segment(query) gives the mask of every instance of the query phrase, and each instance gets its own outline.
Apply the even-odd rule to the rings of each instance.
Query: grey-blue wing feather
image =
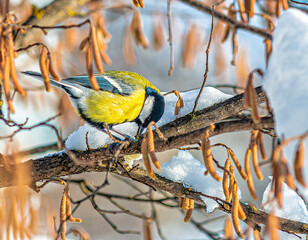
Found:
[[[109,76],[96,76],[97,81],[99,86],[101,90],[123,95],[130,95],[133,90],[131,86],[127,84],[122,81],[118,81],[113,78]],[[91,88],[91,87],[88,76],[86,75],[79,75],[81,76],[76,76],[65,79],[64,80],[71,83],[78,84],[82,86],[87,88]]]

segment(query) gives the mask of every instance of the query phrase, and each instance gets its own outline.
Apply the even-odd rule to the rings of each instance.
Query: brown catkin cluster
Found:
[[[134,39],[136,44],[141,46],[146,49],[147,47],[148,49],[148,41],[144,33],[142,24],[141,17],[139,10],[136,9],[134,12],[132,20],[130,27],[133,38]]]
[[[145,6],[143,0],[134,0],[132,1],[135,6],[138,7],[144,8]]]
[[[165,93],[164,96],[174,93],[178,98],[177,102],[176,103],[174,114],[175,116],[179,114],[180,110],[180,109],[184,107],[184,103],[183,99],[180,94],[177,90],[172,90],[172,91]]]
[[[260,118],[258,110],[258,105],[257,101],[256,92],[253,85],[253,77],[255,72],[259,74],[262,78],[263,74],[262,70],[258,69],[255,69],[249,74],[247,84],[245,89],[244,98],[245,106],[251,109],[251,112],[252,118],[255,124],[261,123],[260,122]]]
[[[188,30],[185,39],[183,49],[183,55],[182,60],[183,58],[182,65],[183,67],[189,69],[193,69],[195,65],[195,61],[198,54],[203,45],[203,40],[202,42],[201,37],[200,30],[196,24],[192,24],[189,26],[187,26]]]
[[[12,13],[8,13],[5,17],[2,22],[3,23],[0,28],[0,79],[6,101],[7,102],[9,111],[13,113],[15,112],[12,102],[12,97],[11,93],[12,87],[12,83],[17,92],[23,96],[25,96],[26,93],[21,86],[17,77],[16,69],[15,64],[15,59],[17,56],[17,52],[15,51],[15,47],[13,35],[13,30],[17,30],[12,26],[16,26],[15,25],[16,16]]]
[[[304,144],[302,140],[300,141],[299,141],[296,152],[294,163],[294,169],[295,177],[298,182],[305,187],[306,187],[306,183],[305,183],[303,171],[304,165],[304,158],[305,153]]]
[[[154,136],[152,128],[152,126],[155,126],[157,132],[160,138],[166,140],[163,135],[157,127],[155,123],[156,122],[150,122],[147,128],[148,132],[147,137],[144,137],[142,141],[141,149],[144,165],[149,176],[153,179],[156,177],[153,171],[151,164],[150,159],[156,168],[160,170],[161,166],[156,156],[155,151]]]
[[[252,158],[253,167],[256,175],[259,180],[261,181],[263,180],[263,176],[262,172],[259,167],[258,149],[258,145],[261,152],[263,151],[263,159],[266,159],[265,152],[263,144],[263,138],[260,139],[259,135],[262,134],[257,130],[253,130],[251,134],[251,137],[249,147],[246,152],[245,159],[245,170],[248,178],[247,181],[247,185],[250,193],[254,200],[257,200],[257,196],[256,194],[251,171],[250,163]]]
[[[40,71],[41,71],[44,82],[45,87],[48,92],[51,90],[50,80],[49,73],[53,78],[54,80],[58,81],[62,80],[60,78],[55,71],[53,66],[52,64],[52,60],[50,54],[50,53],[47,47],[43,45],[41,48],[39,59],[39,63]]]
[[[240,238],[244,238],[244,234],[241,228],[239,220],[245,220],[246,218],[246,216],[241,206],[239,201],[237,192],[238,188],[238,186],[236,182],[234,182],[232,190],[233,199],[232,203],[231,214],[233,226],[237,234]]]
[[[230,204],[232,199],[232,203],[231,212],[233,226],[237,234],[240,238],[244,238],[244,234],[241,229],[239,221],[240,220],[244,221],[246,219],[246,215],[239,201],[237,190],[238,190],[238,185],[236,180],[234,176],[233,166],[231,164],[231,160],[229,156],[226,161],[224,166],[223,185],[223,189],[226,200],[224,200]],[[226,219],[226,223],[225,228],[226,239],[231,239],[233,236],[233,232],[232,228],[230,231],[230,224],[228,223],[228,219]],[[224,207],[228,210],[230,210],[229,204],[224,204]]]
[[[107,46],[106,41],[110,40],[111,36],[107,30],[105,24],[103,16],[99,14],[96,20],[96,24],[89,20],[90,27],[89,36],[82,40],[79,47],[80,51],[85,51],[86,53],[85,55],[87,72],[88,74],[90,83],[93,89],[98,90],[100,89],[94,74],[92,58],[94,61],[94,63],[99,73],[104,73],[103,60],[107,64],[111,63],[110,57],[106,54]]]
[[[184,197],[180,197],[179,200],[179,207],[180,209],[184,209],[186,212],[184,219],[184,222],[187,223],[189,222],[192,216],[192,215],[194,208],[194,200],[189,198]]]
[[[293,137],[289,139],[286,139],[276,146],[274,150],[271,158],[273,175],[272,189],[274,193],[274,197],[277,201],[278,205],[282,208],[283,204],[282,189],[283,181],[292,189],[296,190],[296,187],[294,179],[290,171],[287,159],[285,157],[283,154],[283,147],[292,141],[299,139],[295,154],[293,168],[294,166],[294,172],[295,178],[299,183],[305,187],[306,184],[303,173],[304,165],[304,149],[303,140],[306,138],[307,134],[308,133],[298,136]]]
[[[211,148],[210,140],[208,138],[209,133],[207,131],[202,138],[201,147],[202,154],[205,166],[207,170],[216,181],[221,181],[221,178],[217,173],[214,166],[214,162],[212,153]]]
[[[65,186],[64,192],[63,192],[60,205],[60,230],[62,240],[65,240],[66,238],[66,232],[67,228],[66,221],[82,223],[82,220],[78,218],[74,218],[72,215],[71,207],[70,196],[67,186]]]

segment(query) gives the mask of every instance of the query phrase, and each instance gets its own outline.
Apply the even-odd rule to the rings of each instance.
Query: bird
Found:
[[[57,81],[50,77],[50,84],[61,89],[69,96],[71,102],[79,116],[91,125],[101,130],[106,133],[110,130],[124,137],[125,139],[136,140],[151,121],[158,122],[164,113],[165,105],[164,98],[159,89],[138,73],[126,71],[112,70],[114,71],[106,71],[95,75],[100,89],[97,91],[91,88],[88,75],[80,75],[67,78]],[[133,139],[112,127],[125,122],[133,122],[137,124],[138,128],[136,135]],[[42,74],[34,71],[24,71],[22,73],[38,79],[43,80]],[[116,139],[120,139],[113,134],[112,135]]]

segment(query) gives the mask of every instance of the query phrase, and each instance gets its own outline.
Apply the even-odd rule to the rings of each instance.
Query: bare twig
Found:
[[[16,123],[11,120],[9,121],[3,118],[0,118],[4,123],[11,127],[15,127],[19,128],[9,135],[5,136],[0,136],[0,139],[4,139],[8,138],[12,139],[18,132],[27,130],[28,131],[29,131],[37,127],[44,126],[46,126],[52,128],[56,132],[58,139],[62,139],[61,138],[55,126],[47,123],[55,119],[61,115],[59,114],[56,115],[47,119],[46,120],[28,127],[24,127],[27,121],[27,119],[25,123],[21,124]]]
[[[99,213],[112,228],[115,231],[120,234],[140,234],[140,232],[139,231],[129,230],[122,230],[118,229],[117,225],[112,222],[109,218],[110,217],[105,216],[107,215],[102,213],[99,212]]]
[[[296,4],[304,5],[308,6],[308,3],[304,2],[294,1],[296,0],[287,0],[289,1]]]
[[[214,240],[220,240],[221,238],[219,232],[221,231],[215,232],[211,231],[207,229],[203,226],[203,223],[200,223],[194,220],[194,218],[191,218],[190,221],[193,225],[206,235],[208,237],[209,237]]]
[[[157,213],[154,203],[156,202],[151,202],[152,213],[152,217],[154,220],[156,224],[157,230],[157,231],[159,235],[162,240],[167,240],[167,239],[164,235],[161,229],[161,228],[157,214]],[[151,201],[153,198],[153,191],[150,190],[150,192],[149,197]]]
[[[90,0],[82,0],[78,1],[72,0],[58,0],[52,2],[44,8],[44,12],[45,12],[43,16],[39,18],[33,15],[29,17],[29,19],[23,25],[46,26],[53,26],[62,22],[68,18],[72,17],[72,13],[78,13],[78,9],[86,4],[90,2]],[[16,46],[26,46],[36,41],[42,32],[42,31],[38,29],[32,28],[27,31],[23,34],[20,34],[20,32],[17,32],[15,39]]]
[[[212,5],[212,17],[211,28],[208,43],[206,51],[206,70],[205,70],[203,82],[197,97],[195,101],[194,107],[191,113],[192,114],[194,114],[196,111],[199,99],[201,95],[205,85],[207,79],[209,68],[209,63],[208,65],[209,57],[209,52],[212,38],[213,34],[214,18],[214,5]]]
[[[167,3],[167,12],[168,26],[168,30],[169,36],[168,40],[170,48],[170,65],[168,73],[169,76],[171,76],[174,69],[174,60],[173,43],[172,27],[171,16],[171,1],[173,0],[168,0]]]
[[[271,40],[272,38],[272,34],[266,30],[251,26],[246,23],[241,22],[222,13],[217,11],[214,11],[214,17],[232,26],[237,29],[242,29],[258,35]],[[179,0],[197,9],[206,13],[211,14],[212,10],[210,6],[202,2],[193,0]]]

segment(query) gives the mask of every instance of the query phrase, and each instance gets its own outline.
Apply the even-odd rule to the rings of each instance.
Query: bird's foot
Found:
[[[115,142],[111,143],[108,147],[109,152],[113,155],[115,155],[115,154],[117,151],[121,144],[120,142]]]
[[[123,141],[129,140],[130,141],[135,142],[138,140],[134,137],[132,137],[128,135],[124,134],[125,139]]]

